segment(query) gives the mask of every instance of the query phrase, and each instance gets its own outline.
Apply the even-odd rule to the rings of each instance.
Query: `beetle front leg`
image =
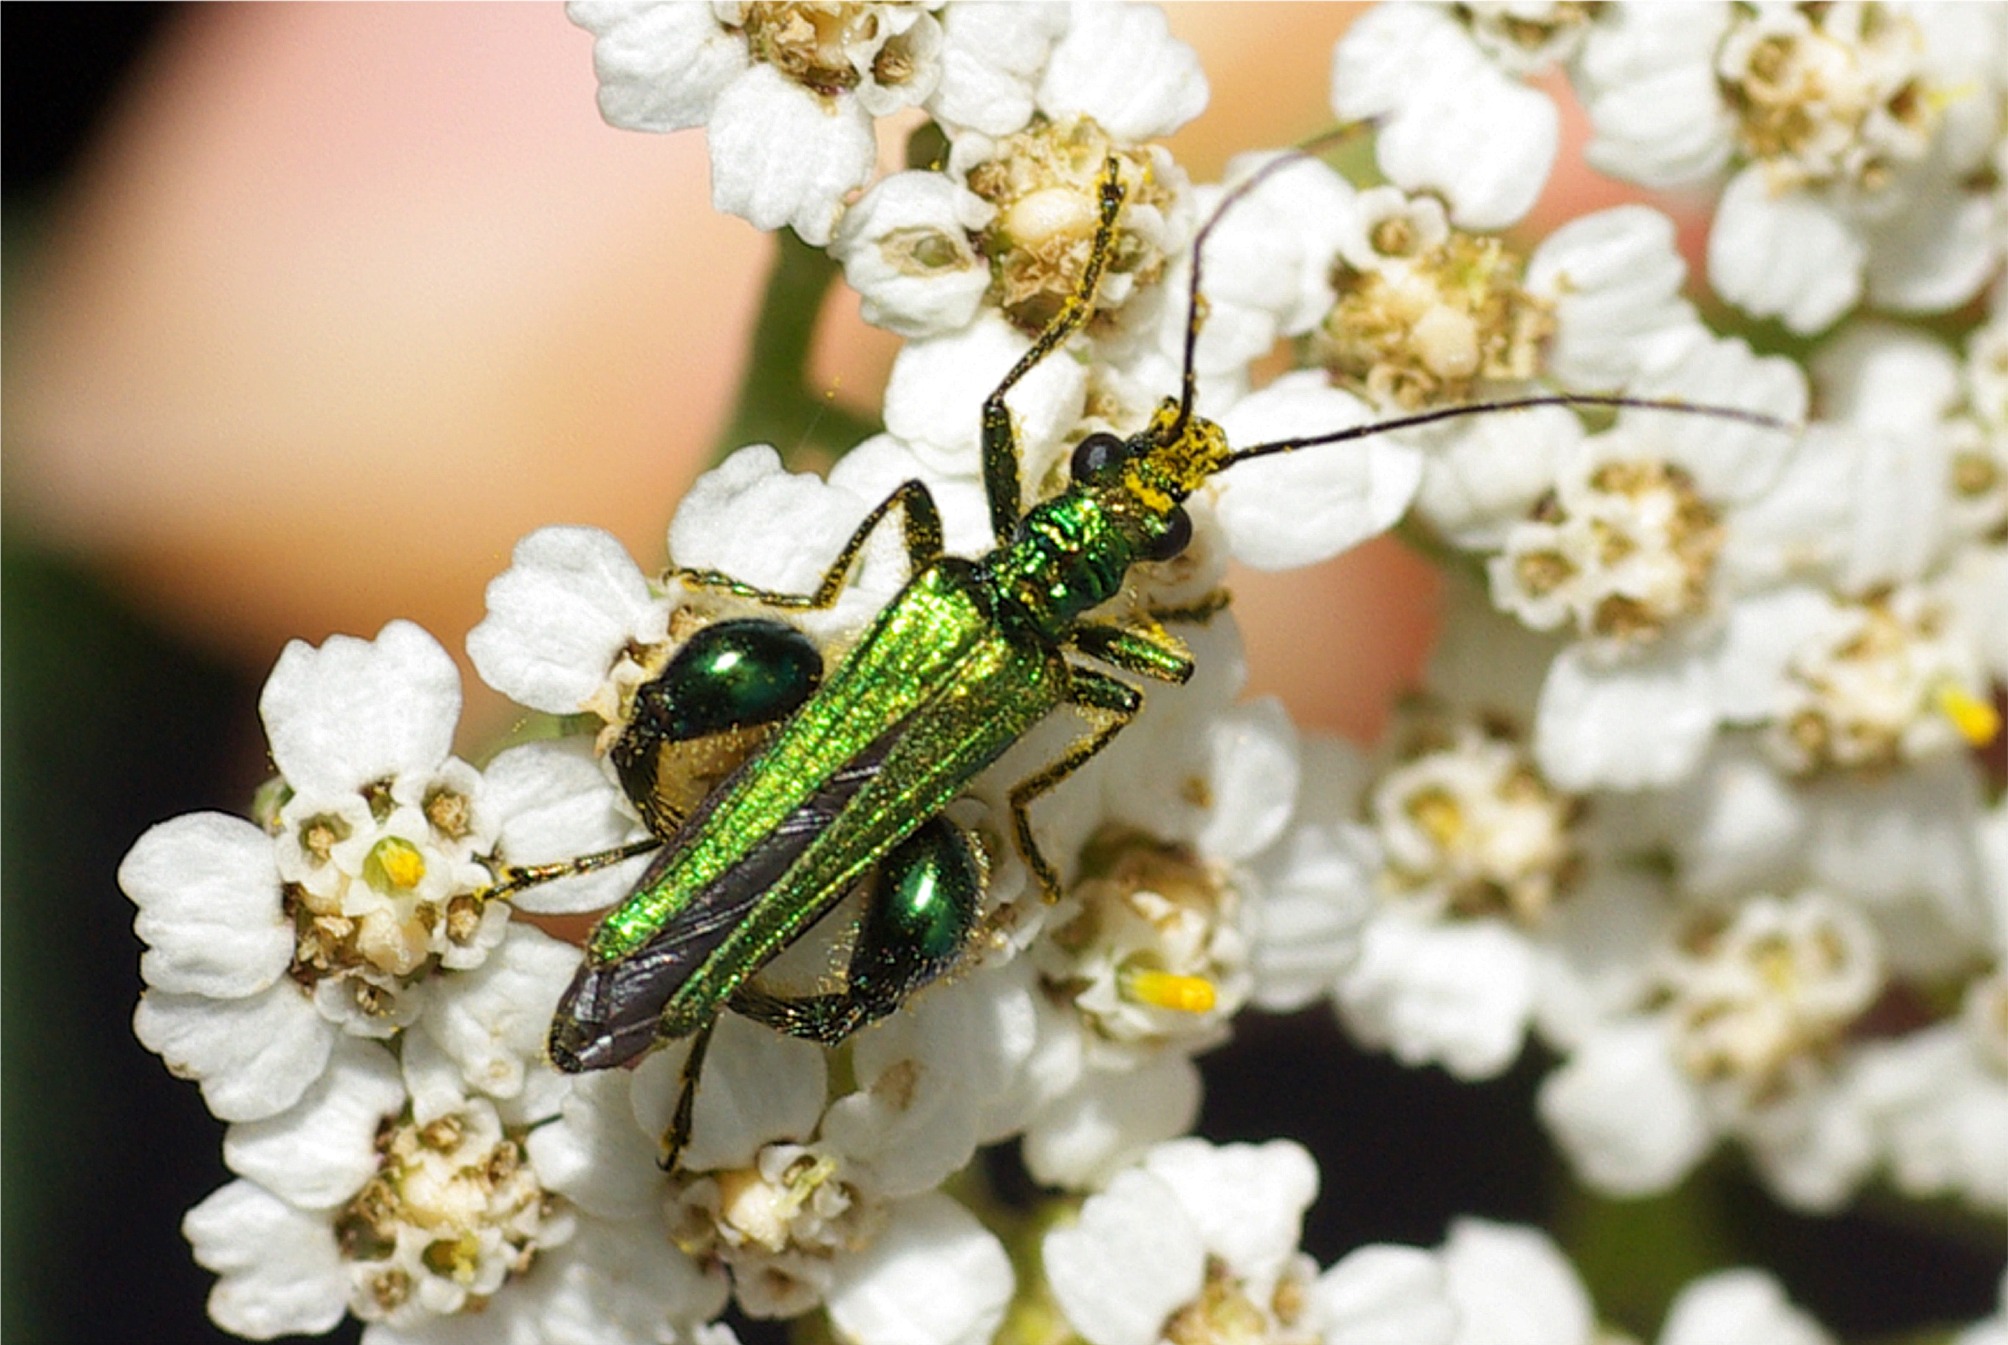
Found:
[[[736,994],[731,1005],[740,1014],[788,1034],[833,1047],[870,1023],[899,1009],[912,995],[956,965],[977,922],[986,874],[980,853],[960,828],[940,816],[927,821],[880,862],[845,972],[845,989],[831,995],[780,996],[747,985]]]
[[[1099,219],[1080,281],[1042,332],[983,403],[981,425],[982,461],[987,500],[995,538],[1000,545],[1010,542],[1021,516],[1022,466],[1015,430],[1005,396],[1025,376],[1086,322],[1092,313],[1094,294],[1114,246],[1116,221],[1124,196],[1117,160],[1107,159],[1100,185]]]
[[[1172,684],[1182,684],[1189,681],[1195,670],[1194,662],[1184,643],[1153,622],[1145,625],[1121,625],[1101,622],[1083,623],[1076,627],[1070,642],[1081,652],[1132,673]]]
[[[724,591],[781,610],[823,610],[831,606],[846,585],[850,571],[874,530],[897,508],[902,515],[902,535],[909,564],[909,577],[943,555],[943,535],[939,510],[927,485],[917,478],[903,483],[864,518],[810,594],[783,594],[746,583],[720,571],[674,567],[669,575],[695,587]]]

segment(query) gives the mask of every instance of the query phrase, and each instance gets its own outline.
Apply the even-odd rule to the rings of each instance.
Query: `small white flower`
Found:
[[[1737,631],[1764,632],[1762,622],[1739,628],[1737,620],[1777,576],[1764,561],[1771,538],[1743,520],[1774,497],[1777,479],[1810,456],[1783,433],[1668,412],[1626,411],[1613,429],[1561,447],[1551,489],[1504,532],[1500,553],[1487,561],[1494,603],[1536,628],[1572,630],[1578,639],[1558,653],[1545,681],[1536,718],[1536,755],[1545,774],[1567,789],[1673,783],[1695,768],[1721,722],[1734,712],[1733,681],[1719,670],[1746,653]],[[1754,357],[1741,344],[1697,335],[1661,370],[1644,375],[1629,391],[1791,414],[1803,403],[1804,386],[1792,365]]]
[[[1709,279],[1731,301],[1803,333],[1823,329],[1864,296],[1893,307],[1937,311],[1962,303],[1984,284],[1995,260],[1986,199],[1964,185],[2000,134],[2000,16],[1982,8],[1840,6],[1621,7],[1591,31],[1579,68],[1579,88],[1599,134],[1585,155],[1602,170],[1658,186],[1695,181],[1739,163],[1723,195],[1709,242]]]
[[[874,4],[832,7],[803,4],[651,4],[612,0],[582,0],[567,7],[571,20],[595,33],[594,56],[602,114],[612,125],[658,132],[707,125],[711,152],[714,207],[770,230],[788,225],[813,246],[827,244],[848,193],[866,184],[874,164],[873,119],[925,102],[941,79],[942,30],[929,5]]]
[[[1591,1345],[1595,1323],[1594,1308],[1576,1272],[1560,1249],[1541,1230],[1470,1218],[1455,1219],[1440,1253],[1448,1294],[1460,1322],[1455,1345],[1476,1345],[1497,1339],[1551,1342],[1555,1345]]]
[[[1757,896],[1714,918],[1697,915],[1664,951],[1637,1011],[1615,1015],[1585,1034],[1566,1063],[1543,1083],[1538,1110],[1582,1176],[1600,1189],[1631,1194],[1664,1189],[1682,1176],[1721,1135],[1739,1137],[1780,1197],[1804,1208],[1829,1209],[1846,1197],[1874,1159],[1865,1119],[1842,1085],[1832,1059],[1847,1030],[1880,993],[1884,979],[1879,944],[1870,925],[1854,910],[1815,893],[1803,893],[1788,900]]]
[[[1021,926],[1042,922],[1025,956],[1039,972],[1036,1100],[1023,1124],[1027,1164],[1040,1179],[1072,1186],[1089,1184],[1190,1123],[1200,1090],[1190,1057],[1224,1039],[1228,1020],[1261,991],[1258,974],[1275,973],[1267,1000],[1303,999],[1351,957],[1366,890],[1331,833],[1342,824],[1330,799],[1299,794],[1297,736],[1277,704],[1265,700],[1220,710],[1239,682],[1224,617],[1194,633],[1199,675],[1183,689],[1153,689],[1142,716],[1068,788],[1101,786],[1100,806],[1042,810],[1033,820],[1042,848],[1065,859],[1066,895],[1058,906],[1021,916]],[[1357,880],[1334,890],[1318,881],[1336,874]]]
[[[1330,105],[1341,120],[1380,118],[1376,155],[1386,176],[1407,192],[1430,190],[1445,198],[1458,225],[1483,229],[1505,228],[1527,212],[1545,184],[1559,143],[1559,116],[1552,101],[1503,72],[1490,56],[1497,44],[1482,46],[1446,7],[1384,4],[1364,13],[1334,48]]]
[[[629,649],[657,645],[666,640],[671,603],[656,594],[616,538],[595,528],[547,526],[521,539],[513,550],[510,568],[488,585],[486,617],[468,634],[467,649],[476,669],[488,684],[521,704],[553,714],[575,714],[588,707],[618,700],[617,688],[637,682],[643,673]],[[634,669],[622,676],[623,663]]]
[[[527,1110],[470,1093],[453,1094],[427,1119],[414,1115],[392,1056],[375,1044],[350,1041],[339,1046],[330,1071],[292,1109],[271,1118],[230,1128],[224,1159],[241,1177],[190,1211],[184,1226],[200,1263],[221,1273],[209,1307],[219,1325],[254,1338],[329,1328],[346,1312],[371,1324],[364,1338],[382,1344],[456,1340],[468,1314],[480,1312],[484,1331],[509,1339],[548,1319],[590,1321],[598,1338],[647,1343],[672,1322],[691,1323],[717,1310],[691,1266],[665,1246],[660,1225],[610,1226],[580,1215],[549,1189],[531,1156],[527,1138],[552,1105]],[[611,1292],[604,1271],[638,1252],[655,1264]]]
[[[945,40],[940,54],[943,76],[928,109],[950,130],[968,129],[994,136],[1004,135],[1027,124],[1033,115],[1037,88],[1054,42],[1067,31],[1070,19],[1068,5],[1041,0],[1005,5],[946,5],[940,15]]]
[[[1073,3],[1068,31],[1053,49],[1037,94],[1038,110],[1055,120],[1077,115],[1090,117],[1116,139],[1139,141],[1170,134],[1203,111],[1210,90],[1193,48],[1169,35],[1169,26],[1161,10],[1152,5],[1081,3]]]
[[[1456,1345],[1506,1340],[1561,1345],[1590,1345],[1611,1338],[1598,1324],[1593,1306],[1574,1268],[1547,1235],[1536,1229],[1465,1218],[1456,1220],[1439,1255],[1451,1299],[1461,1320]],[[1733,1269],[1698,1278],[1685,1285],[1670,1305],[1657,1345],[1830,1345],[1830,1338],[1809,1316],[1789,1302],[1775,1280],[1759,1270]]]
[[[676,1246],[715,1272],[750,1316],[793,1317],[823,1304],[864,1342],[903,1345],[924,1323],[946,1341],[987,1341],[1012,1291],[1008,1262],[994,1238],[933,1188],[970,1159],[977,1137],[966,1063],[948,1042],[967,1032],[936,1017],[937,1033],[916,1026],[907,1012],[884,1042],[875,1029],[857,1044],[858,1091],[829,1104],[823,1049],[726,1014],[716,1029],[697,1094],[691,1141],[667,1178],[655,1165],[680,1091],[683,1049],[658,1051],[636,1070],[593,1077],[567,1097],[561,1119],[532,1138],[532,1153],[558,1190],[598,1217],[619,1220],[659,1211]]]
[[[2008,979],[1999,970],[1968,985],[1960,1017],[1893,1042],[1867,1044],[1850,1083],[1880,1131],[1888,1166],[1899,1189],[1914,1197],[1955,1194],[1980,1209],[2008,1210],[2008,1158],[1998,1140],[2008,1129]]]
[[[1685,1286],[1669,1307],[1658,1345],[1830,1345],[1831,1338],[1807,1313],[1788,1302],[1781,1286],[1768,1274],[1754,1269],[1733,1269],[1702,1277]]]
[[[892,175],[879,182],[847,213],[829,251],[844,264],[846,281],[860,294],[864,320],[910,339],[956,331],[970,324],[992,282],[990,265],[970,239],[996,216],[996,208],[941,172],[908,171]]]
[[[1068,1323],[1093,1345],[1153,1345],[1161,1339],[1214,1338],[1229,1328],[1269,1339],[1301,1327],[1315,1268],[1296,1248],[1303,1213],[1317,1190],[1317,1170],[1304,1150],[1286,1141],[1215,1148],[1197,1139],[1159,1144],[1084,1203],[1078,1223],[1049,1232],[1042,1247],[1046,1278]]]
[[[139,909],[134,927],[150,947],[141,967],[150,988],[135,1016],[135,1032],[178,1072],[200,1080],[210,1109],[229,1121],[268,1117],[293,1105],[321,1073],[339,1036],[389,1037],[416,1020],[436,971],[477,967],[505,937],[508,907],[482,899],[497,818],[484,801],[479,774],[448,755],[459,709],[459,677],[449,656],[419,628],[398,621],[370,641],[335,636],[318,650],[299,642],[287,646],[260,701],[282,783],[266,811],[268,828],[210,813],[173,819],[143,835],[121,865],[120,882]]]

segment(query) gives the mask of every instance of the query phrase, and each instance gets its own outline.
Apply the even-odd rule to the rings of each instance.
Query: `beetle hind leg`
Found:
[[[732,1001],[733,1010],[784,1033],[831,1046],[901,1007],[910,997],[957,965],[978,921],[986,874],[980,853],[965,832],[944,818],[934,817],[882,859],[846,966],[843,990],[825,995],[787,996],[743,986]]]

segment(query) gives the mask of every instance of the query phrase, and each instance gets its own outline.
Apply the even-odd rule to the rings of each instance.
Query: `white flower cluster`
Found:
[[[285,651],[261,703],[279,777],[248,821],[200,814],[149,831],[120,870],[148,948],[136,1031],[227,1120],[231,1182],[187,1216],[219,1324],[257,1339],[365,1320],[365,1341],[727,1341],[726,1303],[755,1318],[824,1311],[842,1340],[981,1345],[1041,1303],[1092,1345],[1201,1340],[1478,1342],[1508,1317],[1532,1340],[1598,1339],[1585,1290],[1541,1234],[1467,1222],[1437,1251],[1371,1246],[1320,1272],[1296,1245],[1317,1172],[1294,1145],[1215,1149],[1191,1139],[1203,1052],[1241,1010],[1330,1002],[1358,1038],[1471,1079],[1503,1071],[1533,1034],[1560,1056],[1539,1111],[1585,1181],[1618,1193],[1665,1190],[1723,1138],[1741,1144],[1783,1199],[1831,1208],[1879,1168],[1904,1192],[2008,1209],[2008,805],[1979,762],[2008,672],[2008,285],[1996,283],[2008,215],[2003,12],[1846,5],[1695,7],[1678,23],[1643,5],[1388,6],[1363,18],[1333,57],[1334,111],[1373,121],[1384,184],[1360,189],[1310,157],[1252,156],[1200,187],[1153,143],[1205,104],[1197,58],[1140,5],[583,3],[608,120],[640,129],[707,128],[717,207],[830,248],[873,321],[904,336],[877,434],[817,478],[750,446],[702,478],[675,514],[659,578],[596,529],[552,526],[522,540],[467,648],[483,679],[561,730],[472,766],[450,755],[460,696],[451,657],[412,625]],[[708,1048],[685,1149],[663,1170],[690,1043],[672,1043],[631,1069],[563,1076],[545,1060],[546,1030],[581,953],[516,916],[603,910],[630,890],[664,828],[757,745],[677,757],[640,787],[613,762],[643,698],[693,634],[727,618],[786,620],[835,668],[909,577],[894,527],[878,528],[830,605],[779,610],[759,594],[810,594],[863,520],[906,481],[926,483],[953,556],[993,547],[977,407],[1081,288],[1111,164],[1125,192],[1090,320],[1009,395],[1024,495],[1054,496],[1087,434],[1133,435],[1184,378],[1233,444],[1294,441],[1473,401],[1591,394],[1749,413],[1559,408],[1463,418],[1237,465],[1192,495],[1190,547],[1133,572],[1108,621],[1177,629],[1196,665],[1031,812],[1065,892],[1049,903],[1015,842],[1010,791],[1078,748],[1080,716],[1054,713],[966,787],[948,814],[983,852],[983,917],[955,972],[835,1050],[724,1013]],[[1319,561],[1402,522],[1468,574],[1427,686],[1379,753],[1300,734],[1275,702],[1242,700],[1238,633],[1218,600],[1228,558],[1271,569]],[[1805,370],[1712,328],[1685,297],[1673,221],[1642,204],[1577,218],[1525,253],[1500,233],[1530,209],[1555,159],[1557,110],[1522,78],[1560,63],[1593,115],[1598,166],[1650,184],[1717,182],[1709,280],[1730,303],[1826,338]],[[1012,1138],[1040,1183],[1092,1195],[1030,1257],[943,1190],[984,1146]],[[1665,1325],[1667,1343],[1827,1339],[1755,1271],[1693,1285]],[[854,939],[866,887],[762,973],[827,988]],[[874,119],[928,116],[948,143],[939,164],[872,180]],[[1955,347],[1887,316],[1987,303]],[[1260,385],[1253,366],[1288,338],[1306,366]],[[1203,261],[1205,327],[1193,343],[1185,293]],[[524,871],[624,853],[544,883]],[[1015,1281],[1041,1263],[1046,1296]]]

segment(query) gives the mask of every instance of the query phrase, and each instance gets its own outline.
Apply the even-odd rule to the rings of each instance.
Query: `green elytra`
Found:
[[[1485,411],[1544,405],[1640,407],[1695,411],[1777,427],[1763,415],[1667,401],[1559,394],[1461,406],[1233,451],[1220,427],[1194,413],[1200,249],[1227,206],[1288,159],[1277,160],[1229,194],[1195,240],[1182,386],[1135,436],[1090,435],[1075,449],[1068,488],[1021,513],[1020,460],[1006,394],[1087,321],[1124,196],[1115,160],[1107,164],[1090,254],[1077,290],[982,405],[982,463],[995,549],[975,560],[943,554],[939,513],[925,483],[911,479],[869,513],[810,594],[774,594],[715,571],[677,571],[686,585],[723,590],[785,612],[834,604],[871,533],[899,512],[911,578],[827,677],[786,644],[792,632],[781,622],[727,622],[698,633],[752,627],[678,655],[663,680],[710,704],[679,727],[631,728],[614,759],[657,839],[564,866],[513,870],[508,888],[661,848],[628,897],[601,921],[550,1026],[551,1059],[569,1073],[628,1063],[660,1042],[692,1037],[663,1162],[671,1167],[687,1141],[703,1054],[718,1016],[728,1009],[792,1035],[834,1046],[955,966],[978,923],[984,867],[967,838],[940,814],[968,783],[1049,714],[1066,705],[1100,721],[1064,754],[1008,791],[1015,844],[1049,897],[1060,882],[1034,837],[1029,808],[1109,744],[1142,708],[1139,690],[1083,660],[1170,684],[1187,681],[1195,665],[1163,621],[1203,616],[1218,606],[1146,612],[1124,624],[1086,616],[1120,592],[1133,565],[1175,557],[1192,535],[1181,502],[1217,473],[1240,461]],[[871,874],[877,874],[836,992],[787,997],[759,988],[754,977]],[[717,786],[686,804],[658,806],[659,753],[714,732],[749,733],[761,744]]]

